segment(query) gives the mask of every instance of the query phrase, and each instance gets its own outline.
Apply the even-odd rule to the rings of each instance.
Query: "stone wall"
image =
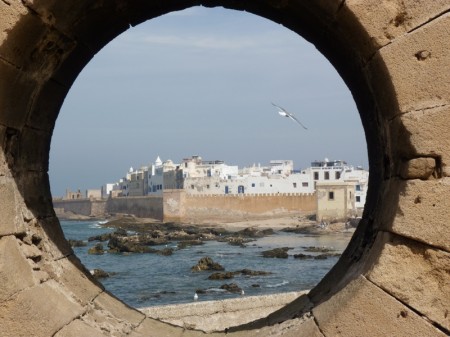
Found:
[[[119,213],[136,215],[134,216],[145,218],[152,218],[162,220],[163,218],[163,202],[162,197],[154,196],[143,196],[141,197],[123,197],[111,198],[107,200],[106,207],[106,212],[111,215]]]
[[[164,193],[164,220],[169,221],[192,222],[217,221],[226,221],[241,220],[247,218],[268,218],[276,216],[297,215],[302,215],[316,212],[316,199],[315,194],[266,194],[262,195],[240,194],[216,195],[191,195],[182,190],[171,190]]]
[[[79,199],[75,200],[53,200],[54,209],[57,215],[64,217],[65,213],[101,218],[108,215],[123,214],[129,214],[144,218],[152,218],[162,220],[163,218],[163,206],[162,197],[144,196],[146,197],[124,197],[110,198],[106,200]]]
[[[71,213],[84,216],[95,217],[100,216],[104,216],[105,213],[106,201],[95,201],[88,199],[74,199],[72,200],[53,200],[53,204],[56,212],[62,215],[65,213]]]
[[[49,151],[52,133],[61,106],[70,88],[81,71],[100,49],[130,27],[163,14],[196,5],[225,7],[257,14],[284,26],[311,42],[333,65],[350,90],[358,108],[366,137],[370,167],[369,191],[363,217],[348,247],[332,270],[310,292],[264,318],[242,326],[228,328],[227,336],[366,337],[393,336],[448,336],[450,332],[450,225],[450,72],[450,4],[448,0],[347,0],[343,1],[227,0],[120,0],[45,0],[35,1],[1,0],[0,5],[0,281],[0,324],[2,337],[43,336],[65,337],[70,336],[203,336],[203,332],[173,326],[150,318],[122,303],[103,289],[80,264],[64,237],[53,209],[48,176]],[[217,332],[213,336],[225,336],[225,332]]]

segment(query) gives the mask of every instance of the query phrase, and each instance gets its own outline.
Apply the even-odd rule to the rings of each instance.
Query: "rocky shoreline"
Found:
[[[240,226],[221,224],[207,225],[183,224],[171,222],[164,223],[151,219],[143,219],[131,217],[122,217],[100,224],[104,227],[115,228],[114,232],[91,237],[87,241],[99,241],[96,245],[89,249],[89,254],[120,253],[154,253],[167,256],[173,254],[174,248],[168,248],[167,245],[176,243],[176,251],[195,245],[201,245],[208,241],[219,241],[244,248],[249,244],[257,239],[272,235],[279,231],[298,234],[317,235],[345,232],[352,233],[354,229],[343,223],[337,223],[324,226],[305,219],[299,223],[299,219],[294,219],[295,226],[282,220],[267,222],[263,225],[257,223],[243,222]],[[263,257],[274,258],[287,258],[289,247],[282,247],[271,251],[263,252]],[[85,241],[69,241],[73,247],[86,245]],[[326,258],[328,253],[331,257],[330,251],[322,251],[322,258]],[[152,247],[163,245],[167,246],[161,250]],[[297,258],[309,258],[305,255]],[[267,226],[272,225],[275,229]],[[244,228],[245,224],[250,225]]]

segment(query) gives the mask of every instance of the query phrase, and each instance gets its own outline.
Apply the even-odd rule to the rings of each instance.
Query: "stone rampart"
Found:
[[[297,215],[302,215],[316,212],[317,205],[315,194],[296,194],[292,193],[264,194],[232,194],[220,195],[198,194],[191,195],[182,190],[172,190],[164,194],[164,221],[174,220],[182,222],[227,221],[249,218],[268,218],[276,216]]]
[[[55,210],[57,214],[62,216],[66,213],[71,213],[84,216],[91,217],[100,217],[104,216],[106,208],[106,201],[102,200],[80,199],[73,200],[53,200],[53,205]]]
[[[141,197],[123,197],[111,198],[107,200],[106,207],[106,212],[111,215],[119,213],[136,215],[134,216],[145,218],[152,218],[162,220],[163,218],[163,201],[162,197],[152,196],[143,196]]]
[[[197,5],[209,7],[220,6],[256,14],[283,25],[312,43],[331,63],[349,88],[357,106],[366,136],[370,167],[370,179],[366,205],[362,219],[349,245],[337,263],[317,286],[279,310],[257,321],[228,329],[228,333],[216,332],[213,336],[282,336],[311,337],[448,336],[450,332],[450,225],[450,52],[450,4],[448,0],[322,0],[300,1],[272,0],[109,0],[44,0],[36,1],[1,0],[0,5],[0,282],[0,329],[2,337],[126,336],[130,337],[161,336],[205,336],[203,332],[178,327],[146,317],[143,313],[127,306],[105,291],[79,262],[64,237],[53,209],[48,176],[49,151],[52,134],[61,105],[79,73],[102,47],[130,27],[167,13]]]

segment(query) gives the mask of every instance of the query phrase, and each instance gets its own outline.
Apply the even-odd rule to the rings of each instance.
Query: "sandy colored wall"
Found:
[[[57,213],[63,214],[64,212],[68,212],[80,215],[87,216],[103,216],[105,212],[105,207],[106,201],[93,201],[89,199],[77,199],[73,200],[53,200],[54,209],[58,211]]]
[[[106,207],[106,212],[109,214],[118,214],[116,213],[130,214],[134,215],[138,217],[147,218],[152,218],[162,220],[163,216],[163,206],[162,197],[144,196],[146,197],[125,197],[111,198],[107,200]]]
[[[229,221],[249,218],[268,217],[284,215],[294,215],[315,213],[316,209],[316,199],[315,194],[277,194],[255,195],[246,194],[234,195],[191,195],[182,190],[172,190],[164,192],[164,220],[169,221],[192,222],[200,222],[216,220],[223,221]]]

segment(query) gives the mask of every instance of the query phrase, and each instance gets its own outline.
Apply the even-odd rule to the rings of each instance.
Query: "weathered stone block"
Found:
[[[66,95],[68,91],[68,87],[62,85],[54,81],[50,80],[41,86],[39,91],[33,101],[31,109],[34,111],[29,117],[26,124],[35,129],[44,130],[50,133],[52,132],[55,124],[55,122]]]
[[[110,294],[105,292],[104,292],[96,298],[94,303],[105,310],[111,313],[115,317],[121,320],[125,320],[133,325],[137,325],[145,319],[145,315],[135,309],[128,306]]]
[[[34,230],[33,234],[39,236],[42,240],[40,244],[41,248],[50,258],[54,260],[58,260],[66,257],[73,254],[73,250],[65,238],[58,219],[56,216],[40,219],[35,219],[30,222],[30,226],[32,226]]]
[[[28,99],[24,99],[24,97],[30,97],[35,88],[36,82],[24,76],[23,72],[9,64],[5,63],[0,57],[0,91],[4,97],[9,99],[0,99],[0,124],[14,128],[21,128],[24,124],[27,116],[29,103]]]
[[[19,208],[17,205],[15,186],[13,182],[8,178],[4,178],[0,177],[0,236],[5,235],[23,232],[24,228],[23,223],[17,213]]]
[[[450,198],[444,196],[450,195],[450,177],[437,180],[413,180],[392,182],[392,184],[399,187],[391,189],[401,191],[399,196],[386,196],[386,201],[390,198],[394,199],[398,197],[398,201],[392,200],[388,202],[394,205],[396,214],[394,219],[384,218],[381,225],[382,229],[426,243],[432,246],[450,250],[450,227],[448,220],[450,217]],[[388,211],[382,215],[389,217]]]
[[[50,187],[48,174],[45,172],[21,171],[23,172],[16,172],[16,180],[18,187],[20,193],[26,206],[35,218],[46,218],[54,216],[54,212],[51,197]]]
[[[49,155],[50,149],[51,133],[34,129],[25,126],[22,130],[19,142],[19,148],[21,149],[20,156],[15,161],[15,169],[24,171],[27,170],[47,173],[49,165]]]
[[[450,100],[450,84],[447,77],[450,72],[450,54],[447,47],[450,43],[450,33],[448,28],[450,24],[450,14],[447,13],[414,31],[398,38],[390,44],[380,49],[371,62],[369,68],[374,77],[373,84],[380,106],[392,106],[391,111],[382,111],[387,118],[393,118],[396,114],[446,105]],[[378,80],[377,76],[390,76],[392,88],[386,88],[386,81]]]
[[[97,282],[91,277],[89,277],[88,272],[78,259],[78,258],[71,256],[66,259],[61,259],[50,265],[43,267],[44,270],[54,279],[72,291],[75,297],[82,305],[86,305],[90,302],[103,291],[103,286]]]
[[[366,29],[366,35],[349,34],[349,39],[354,41],[354,44],[361,45],[364,57],[369,57],[376,49],[389,43],[396,38],[421,25],[448,9],[448,2],[445,0],[437,0],[432,2],[425,0],[398,0],[388,1],[368,0],[364,1],[356,0],[346,0],[343,7],[338,14],[338,22],[348,28],[348,24],[356,21]],[[357,30],[352,29],[352,33]]]
[[[434,158],[414,158],[404,163],[402,168],[400,174],[403,179],[419,179],[426,180],[430,178],[435,171],[436,167],[436,163]]]
[[[47,28],[39,18],[38,16],[30,14],[30,12],[21,2],[15,1],[8,1],[11,5],[7,5],[2,1],[0,4],[0,11],[2,15],[2,19],[0,23],[0,56],[18,68],[23,69],[25,65],[32,57],[36,45],[43,35]]]
[[[97,327],[93,327],[82,321],[77,319],[73,321],[58,332],[54,337],[80,337],[84,336],[89,337],[104,337],[109,335],[105,333],[107,332],[103,333],[101,329]]]
[[[64,290],[55,281],[49,281],[45,283],[25,290],[7,301],[0,304],[0,316],[2,337],[52,336],[63,327],[79,316],[83,313],[83,308],[74,302],[65,294]]]
[[[406,114],[399,115],[391,124],[390,130],[391,132],[391,139],[395,140],[398,153],[403,157],[410,158],[419,155],[432,155],[440,158],[444,176],[450,176],[450,134],[448,131],[447,121],[450,120],[450,106],[439,107],[416,111],[412,111]],[[446,170],[449,170],[446,175]]]
[[[175,327],[170,325],[166,323],[159,322],[159,321],[147,318],[128,336],[131,337],[182,337],[183,335],[184,329],[179,327]],[[194,335],[198,335],[202,333],[197,331]]]
[[[21,253],[17,240],[14,236],[7,236],[0,239],[0,302],[4,301],[23,289],[33,286],[34,282],[31,267],[24,257]]]
[[[415,336],[430,337],[446,336],[423,318],[397,300],[363,277],[359,277],[350,283],[338,293],[312,310],[321,331],[326,336],[354,337],[355,336],[373,337],[386,336],[401,336],[410,337],[412,332]]]
[[[450,316],[448,312],[450,305],[450,284],[449,280],[450,270],[450,253],[428,247],[429,246],[385,233],[380,235],[375,245],[381,252],[376,262],[367,275],[368,279],[404,303],[450,331]]]

